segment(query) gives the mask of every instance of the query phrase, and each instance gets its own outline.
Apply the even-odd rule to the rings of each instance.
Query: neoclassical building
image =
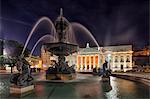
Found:
[[[132,70],[133,65],[132,62],[133,64],[132,57],[133,52],[132,49],[132,45],[122,45],[120,46],[112,46],[104,47],[102,48],[103,52],[104,57],[105,55],[105,60],[107,60],[109,65],[109,68],[113,71],[124,71],[124,72],[128,70]]]
[[[79,72],[92,72],[93,68],[101,68],[99,67],[103,64],[101,63],[104,63],[104,60],[102,56],[102,53],[101,53],[99,48],[97,47],[91,48],[89,45],[89,43],[87,43],[86,48],[79,48],[79,51],[78,52],[73,54],[74,55],[67,56],[66,59],[71,67],[71,65],[74,65],[76,66],[76,71]]]
[[[79,53],[73,53],[75,54],[66,57],[67,60],[70,66],[74,64],[76,66],[76,70],[79,72],[91,72],[95,66],[98,70],[98,68],[102,68],[102,64],[106,61],[108,62],[108,68],[109,68],[113,71],[124,71],[131,70],[133,66],[132,63],[132,53],[133,53],[132,49],[132,45],[126,45],[116,46],[100,47],[90,47],[88,43],[86,47],[87,48],[80,48],[78,52]]]
[[[109,68],[113,71],[124,71],[131,70],[133,66],[132,55],[133,51],[132,50],[132,45],[123,45],[117,46],[99,47],[90,47],[88,43],[87,44],[86,48],[79,48],[79,51],[76,53],[74,53],[66,57],[66,61],[68,61],[69,66],[75,65],[76,71],[79,72],[92,72],[93,68],[102,68],[103,63],[106,61],[108,62],[108,68]],[[41,57],[43,65],[50,66],[51,63],[50,62],[51,58],[56,58],[57,61],[57,57],[51,56],[51,53],[47,51],[42,48],[41,49]]]
[[[47,68],[51,66],[52,63],[51,60],[57,60],[57,56],[53,55],[52,54],[52,53],[44,49],[43,45],[41,48],[41,55],[42,65],[43,63],[42,69],[46,70]]]

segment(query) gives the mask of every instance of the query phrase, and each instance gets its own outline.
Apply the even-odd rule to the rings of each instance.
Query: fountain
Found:
[[[36,29],[37,29],[41,22],[45,21],[49,23],[49,27],[51,30],[49,36],[48,34],[43,36],[37,41],[32,50],[30,54],[30,57],[41,40],[42,40],[46,37],[50,37],[53,38],[54,41],[49,43],[44,43],[43,46],[44,48],[53,54],[57,56],[58,56],[58,62],[53,62],[53,67],[49,67],[47,71],[46,72],[46,78],[49,80],[54,80],[52,79],[59,80],[70,80],[75,78],[75,71],[74,66],[68,66],[68,64],[65,59],[65,56],[67,56],[73,53],[77,52],[78,48],[77,42],[75,36],[74,30],[72,29],[76,29],[78,28],[82,30],[82,32],[84,32],[89,35],[98,47],[100,46],[98,44],[94,37],[89,30],[82,25],[78,23],[71,23],[64,17],[63,16],[63,11],[61,8],[60,13],[60,15],[56,20],[54,25],[51,20],[47,17],[43,17],[38,20],[30,32],[28,36],[23,49],[21,55],[16,58],[17,61],[15,65],[16,65],[18,72],[19,73],[13,74],[12,73],[10,80],[11,84],[10,91],[13,95],[21,95],[25,93],[31,92],[34,89],[33,78],[31,75],[30,71],[30,67],[29,63],[25,60],[24,53],[33,34]]]
[[[67,56],[75,52],[77,52],[78,48],[79,47],[75,44],[70,43],[66,41],[66,34],[69,28],[69,23],[63,16],[63,12],[61,8],[60,12],[60,16],[56,19],[55,24],[56,31],[58,39],[58,41],[53,43],[47,43],[43,44],[44,48],[49,51],[53,54],[57,56],[58,56],[58,63],[55,62],[53,66],[54,67],[49,67],[47,71],[46,72],[46,79],[51,80],[55,79],[56,81],[56,79],[63,80],[70,80],[74,78],[73,74],[75,73],[75,69],[73,67],[69,67],[67,62],[65,60],[65,56]]]
[[[46,21],[48,22],[51,27],[51,31],[54,35],[56,31],[55,30],[54,26],[52,22],[49,18],[45,17],[43,17],[39,19],[34,26],[29,34],[29,35],[26,41],[21,55],[23,56],[25,50],[34,32],[37,28],[41,22]]]

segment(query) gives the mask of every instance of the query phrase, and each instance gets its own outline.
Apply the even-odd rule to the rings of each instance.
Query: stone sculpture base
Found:
[[[105,82],[109,82],[110,81],[110,77],[108,76],[109,77],[103,76],[102,77],[102,81]]]
[[[34,88],[34,85],[26,86],[27,87],[22,87],[14,85],[11,85],[10,88],[10,94],[14,96],[21,97],[29,94],[33,92]]]

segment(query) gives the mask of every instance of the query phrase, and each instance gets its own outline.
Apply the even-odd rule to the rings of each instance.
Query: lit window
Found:
[[[120,62],[124,62],[123,56],[121,56],[121,58]]]
[[[118,56],[115,57],[115,62],[118,62]]]
[[[127,58],[126,62],[130,62],[129,57],[128,55]]]

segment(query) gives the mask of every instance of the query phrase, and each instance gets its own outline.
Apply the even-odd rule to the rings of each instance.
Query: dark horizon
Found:
[[[43,16],[47,16],[48,17],[54,22],[54,21],[57,17],[59,14],[60,7],[64,9],[64,16],[71,22],[76,22],[80,23],[89,29],[98,42],[100,46],[118,45],[131,44],[136,48],[142,48],[149,45],[149,1],[147,0],[115,0],[117,1],[109,0],[97,0],[93,1],[87,0],[89,1],[78,0],[74,1],[70,0],[62,0],[64,1],[54,0],[50,1],[46,0],[42,0],[38,1],[34,0],[19,0],[21,1],[15,0],[1,0],[1,14],[0,18],[1,22],[0,36],[4,35],[4,39],[10,39],[15,40],[23,44],[24,44],[26,39],[27,39],[28,34],[31,30],[36,21]],[[44,35],[48,33],[47,32],[46,26],[43,26],[43,27],[34,33],[29,44],[28,48],[31,49],[32,47],[39,38]],[[91,46],[95,46],[94,42],[93,42],[87,37],[83,37],[83,33],[81,37],[81,35],[77,35],[77,37],[81,47],[85,47],[86,42],[89,42]],[[40,50],[39,51],[40,46],[38,46],[36,50],[35,54],[39,54]]]

